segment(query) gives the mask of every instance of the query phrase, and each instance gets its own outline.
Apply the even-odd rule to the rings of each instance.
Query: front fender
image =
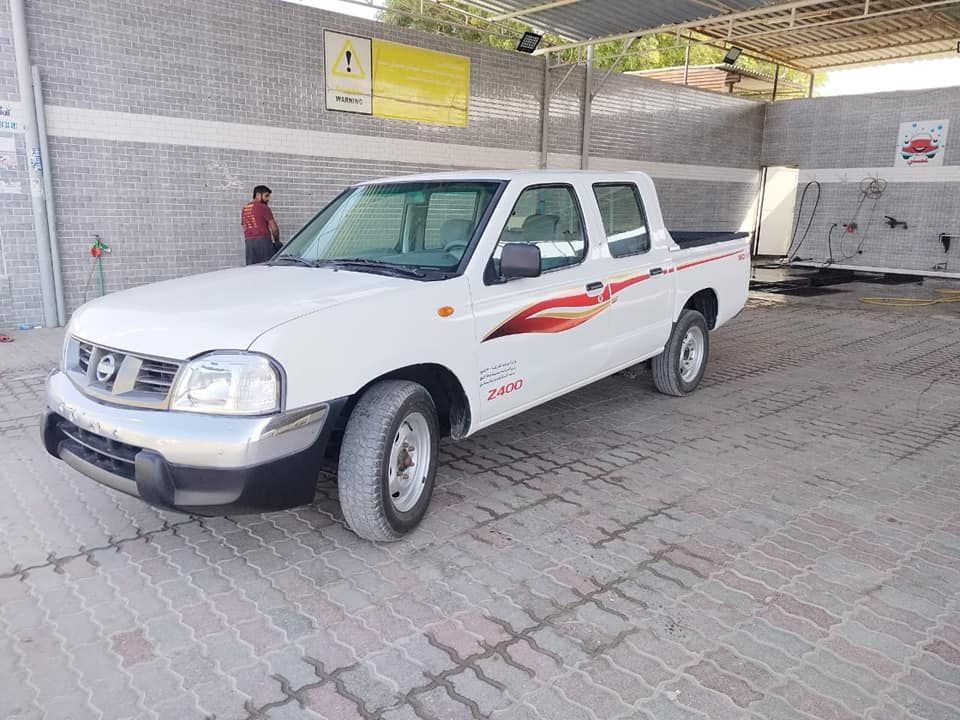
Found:
[[[286,377],[286,408],[291,409],[310,406],[328,399],[354,395],[373,380],[408,366],[435,364],[447,368],[463,386],[473,418],[478,416],[473,389],[477,372],[474,325],[470,300],[465,277],[435,282],[412,282],[404,291],[343,304],[291,320],[263,334],[250,346],[250,350],[268,354],[283,367]],[[453,315],[441,317],[437,311],[442,306],[454,307]]]

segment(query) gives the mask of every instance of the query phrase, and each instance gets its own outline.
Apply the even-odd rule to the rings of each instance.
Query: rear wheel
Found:
[[[656,389],[662,393],[675,396],[683,396],[695,390],[701,381],[704,373],[709,355],[709,336],[706,322],[702,314],[694,310],[685,309],[681,313],[673,329],[664,351],[652,360],[652,373]]]
[[[366,539],[378,541],[395,541],[417,526],[425,514],[431,498],[436,471],[438,450],[438,422],[436,408],[430,395],[423,386],[409,381],[389,380],[372,385],[359,400],[346,425],[339,461],[338,481],[341,506],[346,522],[355,533]]]

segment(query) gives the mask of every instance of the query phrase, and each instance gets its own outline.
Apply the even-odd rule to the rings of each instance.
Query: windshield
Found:
[[[390,266],[408,266],[413,268],[452,270],[458,266],[500,183],[483,181],[435,181],[364,185],[349,190],[337,198],[302,229],[271,262],[278,264],[346,264],[352,269],[367,269]]]

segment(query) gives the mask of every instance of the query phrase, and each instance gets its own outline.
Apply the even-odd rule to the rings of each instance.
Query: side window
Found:
[[[543,272],[579,264],[586,255],[586,244],[581,219],[580,209],[572,188],[568,186],[540,186],[528,188],[521,193],[503,230],[494,253],[494,266],[498,265],[503,246],[508,243],[528,243],[537,245],[541,253],[541,268]]]
[[[650,238],[645,215],[637,188],[632,184],[600,184],[593,187],[607,237],[608,247],[612,256],[619,258],[647,252],[650,248]]]

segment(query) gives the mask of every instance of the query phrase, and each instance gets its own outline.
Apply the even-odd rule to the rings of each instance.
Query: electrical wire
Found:
[[[828,231],[827,241],[828,251],[828,258],[824,261],[823,265],[826,266],[834,262],[832,244],[832,234],[834,230],[838,225],[837,223],[833,223],[830,227]],[[842,238],[841,240],[841,247],[842,245]]]
[[[838,242],[840,254],[839,258],[834,258],[832,233],[839,223],[832,224],[827,235],[828,257],[824,262],[823,267],[848,260],[861,253],[876,217],[876,208],[887,187],[887,181],[878,177],[865,177],[859,182],[860,196],[852,217],[845,225],[845,234],[841,235]],[[844,245],[845,235],[856,233],[858,227],[857,222],[864,204],[868,199],[873,200],[872,212],[863,233],[859,233],[859,242],[855,251],[847,253]]]
[[[887,181],[879,177],[868,177],[861,180],[860,185],[861,196],[851,224],[855,224],[865,201],[869,199],[873,201],[872,211],[865,230],[860,236],[860,241],[854,253],[846,253],[843,246],[843,237],[841,237],[840,249],[843,256],[842,260],[846,260],[854,257],[858,254],[862,254],[863,248],[876,217],[876,211],[879,201],[882,197],[887,187]]]
[[[783,257],[773,263],[753,264],[754,269],[779,269],[795,260],[798,252],[809,232],[816,214],[821,196],[821,183],[815,180],[806,183],[801,194],[799,204],[797,208],[795,220],[788,247]],[[793,246],[796,241],[800,223],[808,192],[814,185],[817,191],[814,205],[800,241],[794,250]]]
[[[817,211],[821,197],[822,191],[821,183],[815,180],[807,183],[802,191],[800,201],[790,242],[786,255],[786,263],[792,262],[795,258],[807,236],[811,227]],[[794,251],[793,246],[796,239],[807,193],[812,186],[816,186],[817,193],[813,208],[802,236]]]

